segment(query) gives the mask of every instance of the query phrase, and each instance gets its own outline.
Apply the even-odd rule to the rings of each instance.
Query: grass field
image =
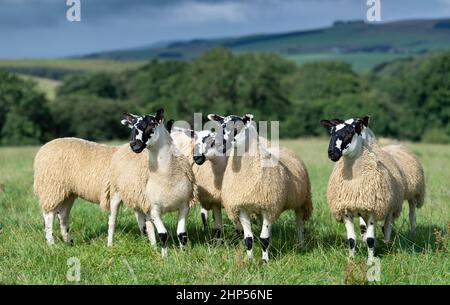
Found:
[[[165,260],[161,258],[159,249],[152,249],[146,239],[138,234],[138,229],[132,212],[123,208],[119,216],[114,248],[106,248],[107,224],[107,214],[101,212],[98,206],[80,200],[76,202],[71,215],[71,230],[75,246],[64,245],[61,240],[57,223],[54,229],[56,244],[52,248],[46,245],[43,232],[43,223],[37,201],[32,192],[33,171],[32,162],[38,147],[10,148],[0,148],[0,283],[37,284],[58,284],[71,283],[65,278],[68,269],[67,260],[73,256],[81,261],[81,284],[88,284],[279,284],[328,284],[365,283],[365,264],[367,249],[358,239],[356,263],[348,262],[344,226],[335,222],[330,215],[325,199],[327,182],[332,166],[326,155],[327,141],[318,139],[301,139],[281,142],[286,146],[294,149],[304,160],[311,176],[315,211],[312,218],[306,225],[307,244],[304,250],[298,250],[295,245],[294,215],[286,212],[274,225],[270,260],[267,265],[260,262],[261,249],[257,242],[254,261],[246,259],[244,244],[232,240],[234,229],[229,220],[225,221],[226,242],[222,246],[211,242],[212,228],[205,234],[202,228],[198,207],[192,210],[188,221],[189,249],[183,252],[175,248],[177,244],[172,237],[169,241],[169,257]],[[395,224],[392,246],[385,246],[381,239],[381,229],[377,229],[377,241],[376,254],[381,260],[381,284],[450,284],[448,230],[450,214],[450,146],[422,144],[411,144],[413,150],[417,153],[425,168],[428,191],[424,207],[417,212],[418,221],[417,236],[410,236],[406,208]],[[164,217],[169,232],[175,237],[176,225],[176,214],[169,214]],[[259,228],[254,227],[255,236],[259,236]]]
[[[54,80],[46,78],[37,77],[25,75],[19,75],[23,78],[27,80],[30,80],[36,83],[36,88],[39,92],[44,93],[48,100],[54,100],[56,96],[58,87],[61,83],[61,81]]]
[[[298,65],[302,65],[309,62],[322,61],[343,61],[351,64],[353,68],[356,72],[362,73],[369,72],[376,66],[382,63],[391,61],[400,58],[411,56],[406,54],[382,53],[378,53],[375,52],[371,53],[351,53],[345,54],[323,53],[300,54],[287,56],[288,59],[295,61]]]
[[[120,61],[104,59],[33,59],[20,59],[16,60],[0,60],[0,68],[41,68],[56,69],[77,70],[91,72],[118,72],[139,67],[145,64],[147,62],[138,60],[134,61]]]

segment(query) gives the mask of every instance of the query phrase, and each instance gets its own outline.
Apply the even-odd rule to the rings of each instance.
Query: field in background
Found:
[[[404,54],[386,53],[375,53],[350,53],[346,54],[328,53],[322,53],[300,54],[287,56],[287,58],[295,62],[300,65],[310,62],[325,61],[343,61],[351,64],[354,70],[359,73],[369,72],[375,67],[380,64],[401,58],[410,57],[411,55]]]
[[[224,47],[236,52],[272,52],[284,55],[297,55],[320,54],[325,53],[330,55],[339,54],[358,55],[358,53],[364,53],[370,56],[374,53],[383,54],[387,56],[393,53],[405,56],[413,54],[420,54],[433,50],[450,48],[448,37],[450,30],[450,19],[413,19],[392,22],[372,23],[366,23],[361,20],[349,21],[337,21],[330,26],[309,30],[267,34],[257,34],[245,36],[213,39],[195,39],[187,41],[174,41],[163,45],[142,47],[131,49],[95,53],[86,55],[85,58],[90,58],[139,60],[152,58],[185,60],[197,57],[208,49],[216,47]]]
[[[147,61],[118,61],[106,59],[19,59],[17,60],[0,60],[0,69],[18,73],[22,77],[36,82],[38,91],[44,93],[49,100],[53,100],[56,96],[56,91],[62,80],[65,76],[80,73],[117,72],[121,72],[126,70],[139,68],[144,65]]]
[[[342,284],[348,282],[362,283],[367,252],[365,246],[358,239],[356,265],[349,264],[347,257],[345,227],[332,219],[326,204],[326,193],[327,181],[333,164],[326,157],[327,141],[319,139],[283,140],[282,145],[292,148],[303,158],[309,171],[313,189],[314,211],[312,219],[306,224],[307,244],[305,249],[300,250],[295,247],[296,236],[293,213],[286,213],[274,224],[270,263],[265,265],[260,262],[261,250],[257,239],[254,260],[246,260],[244,242],[232,240],[234,229],[229,220],[225,221],[225,245],[217,245],[211,241],[213,223],[206,235],[203,231],[198,206],[192,211],[188,220],[189,250],[182,252],[176,248],[176,214],[170,214],[163,216],[171,236],[168,260],[162,260],[158,249],[152,249],[146,239],[139,235],[134,215],[130,210],[122,209],[119,217],[114,248],[106,248],[107,226],[107,214],[100,211],[98,206],[79,200],[75,204],[71,216],[71,230],[75,245],[69,246],[62,243],[57,222],[54,228],[56,245],[51,248],[46,245],[43,232],[43,223],[37,201],[32,192],[33,171],[32,164],[37,147],[10,148],[0,148],[0,283],[39,284],[71,283],[66,280],[67,258],[76,257],[81,260],[81,284],[120,283],[127,284]],[[406,208],[395,224],[392,246],[385,246],[381,239],[381,230],[377,227],[377,240],[376,255],[381,258],[381,284],[450,284],[448,252],[448,231],[450,211],[449,201],[450,197],[450,145],[411,144],[412,149],[417,153],[425,168],[427,187],[426,205],[417,213],[418,226],[416,237],[409,235],[409,225]],[[260,230],[254,225],[254,235],[259,236]],[[437,232],[441,232],[442,238],[436,237]]]
[[[37,77],[26,75],[20,75],[23,79],[34,81],[37,85],[36,84],[36,89],[41,92],[44,93],[48,100],[54,100],[56,96],[56,92],[58,87],[61,83],[61,81],[45,78]]]
[[[33,59],[19,59],[17,60],[0,60],[0,68],[37,68],[60,69],[91,72],[118,72],[139,67],[146,63],[143,61],[118,61],[106,59]]]

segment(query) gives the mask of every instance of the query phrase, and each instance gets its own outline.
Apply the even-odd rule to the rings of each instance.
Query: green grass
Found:
[[[328,61],[335,60],[344,61],[352,64],[354,70],[361,73],[368,72],[378,65],[382,63],[394,60],[400,58],[411,56],[406,54],[382,53],[350,53],[346,54],[324,53],[317,53],[303,54],[291,55],[287,56],[287,58],[294,61],[299,65],[310,62],[321,61]]]
[[[20,75],[23,79],[34,81],[36,84],[36,88],[39,92],[44,93],[48,100],[54,100],[56,96],[56,92],[58,87],[61,83],[61,81],[54,80],[46,78],[30,76],[26,75]]]
[[[113,248],[106,248],[107,224],[107,214],[101,212],[98,206],[79,200],[75,204],[71,216],[71,230],[75,245],[70,247],[61,241],[58,225],[53,228],[57,243],[52,248],[46,245],[43,232],[43,223],[37,201],[32,192],[33,169],[31,164],[38,147],[0,148],[0,283],[39,284],[59,284],[70,283],[66,278],[68,257],[78,257],[81,262],[81,284],[108,284],[113,283],[136,284],[342,284],[346,282],[346,276],[358,274],[363,269],[367,253],[365,246],[358,240],[356,262],[360,263],[353,272],[346,256],[347,252],[344,226],[335,222],[331,217],[326,202],[326,187],[332,164],[326,157],[327,141],[319,139],[285,140],[282,144],[294,149],[305,161],[311,177],[315,212],[306,226],[307,244],[305,249],[299,251],[295,246],[295,230],[293,213],[284,213],[274,226],[270,260],[267,265],[260,262],[261,251],[258,242],[255,251],[255,259],[250,261],[246,258],[243,241],[234,242],[232,238],[234,230],[230,221],[225,220],[225,245],[216,245],[211,242],[211,228],[206,235],[202,229],[198,206],[192,211],[188,220],[189,248],[183,252],[175,248],[176,214],[168,214],[163,217],[172,237],[169,241],[169,256],[167,260],[161,259],[159,249],[152,249],[146,239],[138,234],[138,229],[132,211],[121,209]],[[384,245],[380,238],[381,230],[377,229],[377,241],[376,254],[381,260],[381,284],[450,284],[448,246],[448,230],[450,211],[449,167],[450,163],[450,146],[423,144],[412,144],[412,148],[417,153],[425,168],[428,191],[425,206],[417,213],[418,227],[416,237],[410,235],[406,208],[396,223],[391,247]],[[440,231],[444,241],[436,241],[435,230]],[[255,236],[259,236],[259,229],[254,225]]]
[[[138,68],[144,65],[147,61],[133,60],[126,60],[120,61],[108,59],[23,59],[7,60],[0,60],[0,69],[3,69],[27,75],[60,79],[64,76],[72,73],[97,72],[121,72],[125,70]]]
[[[145,64],[146,61],[133,60],[127,61],[120,61],[105,59],[33,59],[19,59],[15,60],[0,60],[0,68],[39,68],[75,70],[90,72],[120,72],[129,69],[137,68]]]

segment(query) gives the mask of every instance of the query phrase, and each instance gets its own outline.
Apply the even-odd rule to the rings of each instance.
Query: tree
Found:
[[[441,51],[410,59],[395,61],[377,68],[373,76],[374,82],[374,87],[385,91],[391,98],[392,103],[403,110],[400,115],[395,118],[395,122],[398,127],[398,137],[417,141],[423,139],[426,134],[427,141],[450,142],[450,51]]]
[[[58,89],[58,95],[67,95],[75,93],[78,94],[86,94],[95,95],[104,98],[119,99],[125,96],[123,85],[118,75],[103,73],[96,73],[94,74],[85,74],[68,76],[63,83]]]
[[[59,96],[52,104],[51,111],[54,118],[56,127],[55,132],[58,137],[70,136],[74,136],[93,141],[100,141],[124,138],[129,135],[129,130],[120,124],[124,110],[124,102],[102,98],[92,95],[86,95],[78,94],[76,95],[67,95]]]
[[[9,72],[0,71],[0,143],[3,145],[25,145],[41,143],[52,137],[52,119],[48,107],[48,103],[44,95],[35,90],[35,83],[30,81],[26,81]]]

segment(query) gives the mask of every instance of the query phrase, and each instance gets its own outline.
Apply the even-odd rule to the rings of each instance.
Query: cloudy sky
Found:
[[[253,33],[270,33],[314,28],[331,25],[334,20],[344,20],[365,19],[367,9],[366,0],[81,0],[81,22],[68,22],[66,18],[67,5],[65,0],[0,0],[0,58],[45,58],[77,55],[100,51],[121,49],[148,45],[163,41],[183,40],[197,38],[210,38],[243,35]],[[389,21],[410,18],[433,18],[450,17],[450,0],[380,0],[383,21]]]

